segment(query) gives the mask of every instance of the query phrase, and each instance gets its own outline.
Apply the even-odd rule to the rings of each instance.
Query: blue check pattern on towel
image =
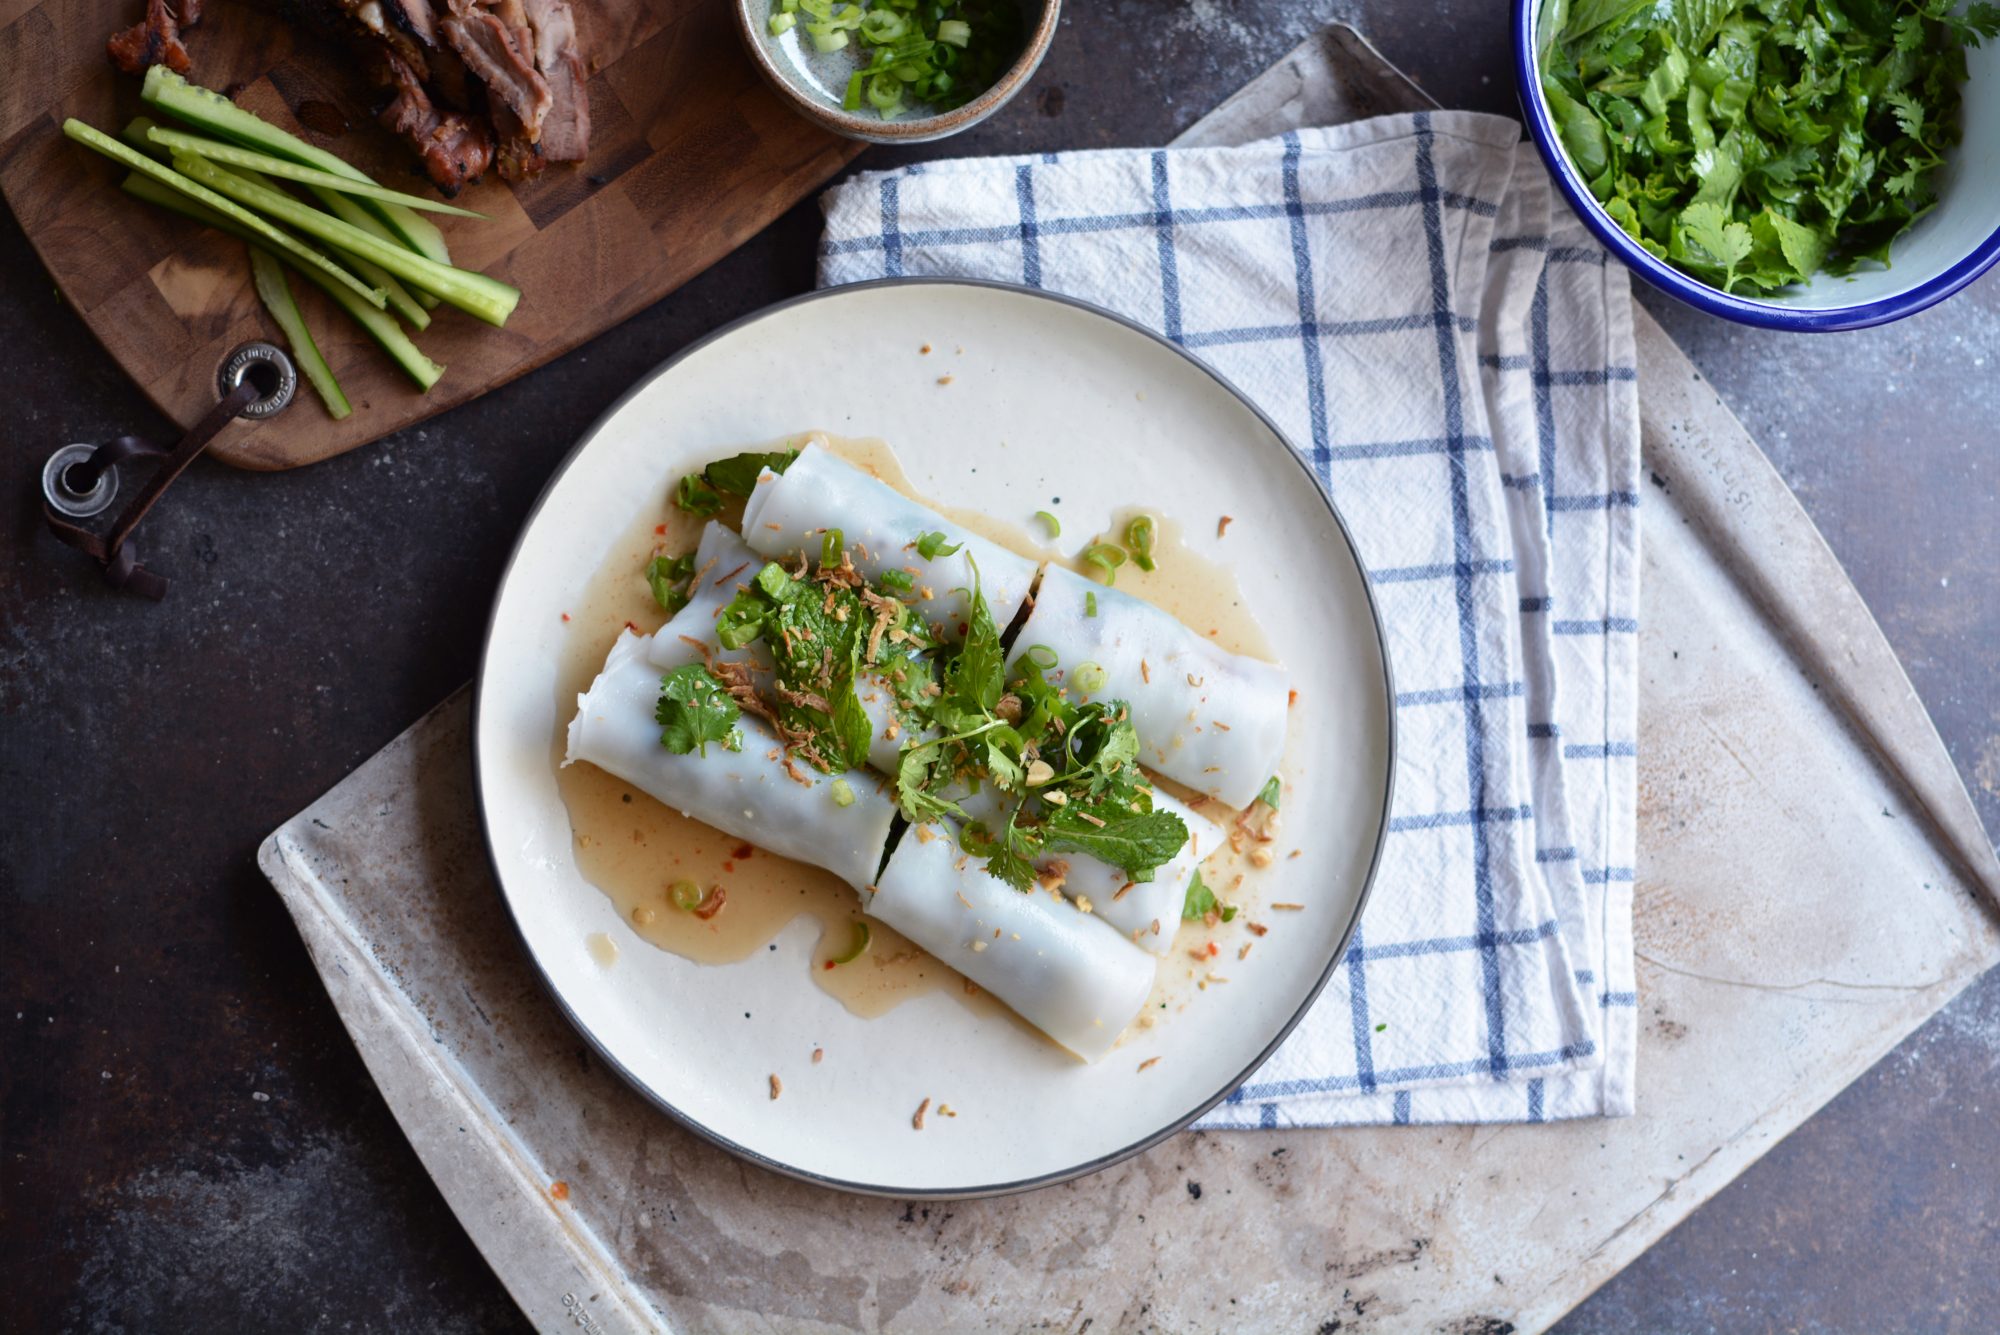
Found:
[[[1127,150],[931,163],[857,177],[827,192],[822,284],[916,273],[1015,281],[1081,297],[1148,325],[1214,365],[1267,411],[1309,461],[1352,528],[1388,628],[1397,684],[1400,763],[1391,829],[1375,893],[1340,970],[1282,1050],[1203,1123],[1215,1127],[1531,1120],[1631,1112],[1636,1021],[1630,907],[1634,865],[1639,456],[1633,337],[1627,279],[1553,198],[1547,176],[1511,121],[1464,112],[1387,117],[1230,148]]]

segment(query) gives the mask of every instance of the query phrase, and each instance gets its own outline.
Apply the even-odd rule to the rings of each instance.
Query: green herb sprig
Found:
[[[690,663],[665,674],[656,708],[656,721],[662,726],[661,741],[670,753],[706,755],[706,745],[717,742],[732,752],[742,749],[743,737],[736,725],[740,717],[740,707],[703,663]]]
[[[674,502],[678,508],[704,519],[722,512],[730,497],[747,498],[754,490],[758,478],[765,468],[781,475],[799,455],[798,449],[766,452],[746,452],[711,463],[699,472],[682,476],[675,489]]]
[[[1650,253],[1720,290],[1768,292],[1825,272],[1842,275],[1867,262],[1888,263],[1892,242],[1936,203],[1935,173],[1959,138],[1960,86],[1966,76],[1965,47],[2000,35],[2000,6],[1978,0],[1958,12],[1956,0],[1771,0],[1543,0],[1539,21],[1542,87],[1567,155],[1610,217]]]

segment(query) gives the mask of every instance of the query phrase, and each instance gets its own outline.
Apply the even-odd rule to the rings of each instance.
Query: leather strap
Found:
[[[97,559],[108,582],[156,601],[164,597],[169,583],[166,578],[140,565],[128,540],[136,527],[176,479],[218,433],[246,407],[261,396],[247,376],[215,405],[170,450],[138,437],[121,437],[98,447],[88,459],[73,467],[85,471],[93,485],[106,469],[130,459],[164,456],[163,461],[101,537],[61,514],[43,500],[45,524],[58,540]]]

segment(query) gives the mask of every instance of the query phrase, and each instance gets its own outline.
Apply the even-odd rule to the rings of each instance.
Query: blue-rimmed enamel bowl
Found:
[[[1811,282],[1764,297],[1722,293],[1652,256],[1606,215],[1568,158],[1541,89],[1536,54],[1541,0],[1513,0],[1513,53],[1520,98],[1527,127],[1564,197],[1597,238],[1647,283],[1705,312],[1757,327],[1812,332],[1850,330],[1890,322],[1921,311],[1965,287],[2000,260],[2000,40],[1967,51],[1968,78],[1963,90],[1962,140],[1939,175],[1939,204],[1893,244],[1891,266],[1838,277],[1821,273]]]

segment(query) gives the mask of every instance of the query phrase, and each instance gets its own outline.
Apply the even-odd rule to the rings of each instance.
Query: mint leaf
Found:
[[[1072,851],[1088,854],[1123,870],[1133,881],[1150,881],[1156,869],[1176,856],[1188,841],[1187,827],[1178,815],[1164,811],[1133,812],[1107,803],[1090,810],[1074,804],[1055,809],[1044,826],[1045,846],[1051,851]]]
[[[673,670],[662,678],[661,693],[656,706],[656,721],[662,725],[661,742],[672,753],[705,755],[706,745],[714,741],[733,751],[742,749],[742,735],[735,726],[740,716],[740,708],[703,664],[693,663]]]
[[[859,769],[868,765],[872,733],[872,725],[861,704],[851,674],[836,695],[832,720],[835,733],[848,768]]]
[[[793,449],[773,452],[747,452],[711,463],[703,471],[703,478],[715,491],[746,498],[753,492],[760,474],[767,468],[782,475],[800,453]]]

